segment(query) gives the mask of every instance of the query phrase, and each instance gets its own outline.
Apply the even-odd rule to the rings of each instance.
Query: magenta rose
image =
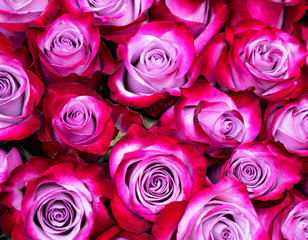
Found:
[[[242,21],[236,27],[227,29],[223,39],[220,35],[218,42],[213,40],[213,45],[210,49],[217,56],[213,62],[212,56],[207,53],[205,57],[207,60],[203,68],[208,68],[213,69],[213,73],[209,73],[205,76],[211,82],[216,81],[222,87],[235,91],[250,90],[260,97],[272,101],[279,100],[289,96],[297,87],[300,88],[298,83],[301,72],[301,67],[305,63],[307,52],[305,48],[297,39],[286,33],[280,30],[266,26],[260,22],[256,21]]]
[[[267,138],[272,139],[277,142],[281,142],[289,152],[295,153],[301,156],[308,156],[308,142],[307,138],[308,132],[307,124],[308,114],[308,95],[306,94],[300,98],[294,101],[281,101],[273,103],[268,106],[265,111],[264,118],[264,122],[260,138],[263,139]]]
[[[80,161],[71,155],[59,155],[51,161],[40,157],[33,157],[28,160],[26,164],[15,169],[10,177],[3,185],[3,191],[0,197],[0,203],[8,209],[0,218],[0,224],[1,228],[6,234],[14,239],[89,239],[99,235],[113,224],[104,205],[104,201],[112,198],[112,184],[105,174],[101,166],[94,164],[87,164]]]
[[[111,115],[112,110],[103,99],[99,96],[97,92],[83,85],[75,83],[60,83],[58,84],[52,84],[47,87],[45,95],[43,98],[43,109],[44,123],[39,132],[39,139],[44,145],[46,151],[51,155],[59,151],[62,151],[70,147],[80,151],[100,155],[102,155],[106,153],[113,138],[114,130],[114,126]]]
[[[198,148],[201,153],[205,152],[213,156],[220,157],[228,154],[239,145],[246,142],[251,142],[258,136],[262,122],[259,101],[253,95],[245,93],[231,93],[228,95],[211,86],[200,79],[194,86],[188,89],[184,89],[182,96],[176,103],[163,114],[156,125],[151,128],[151,131],[169,135],[176,138],[184,141]]]
[[[230,158],[226,162],[222,168],[221,173],[221,178],[228,176],[236,179],[246,185],[249,194],[249,198],[253,198],[261,201],[276,200],[283,197],[285,190],[291,190],[294,184],[298,183],[301,179],[300,173],[302,166],[302,160],[296,155],[290,154],[279,145],[274,144],[271,140],[266,140],[263,142],[253,142],[244,144],[235,149]]]
[[[162,0],[157,4],[153,4],[151,12],[151,17],[155,20],[166,20],[180,22],[184,22],[188,27],[192,33],[194,37],[195,41],[195,47],[198,55],[212,37],[222,30],[228,19],[230,15],[230,10],[226,4],[224,0],[209,0],[205,1],[193,0],[180,0],[176,1],[168,0]]]
[[[45,27],[49,23],[50,23],[62,5],[60,0],[22,0],[20,1],[1,1],[0,8],[0,26],[10,31],[24,32],[27,31],[28,27]]]
[[[139,1],[129,0],[125,0],[117,1],[119,0],[99,1],[73,0],[63,2],[63,7],[64,11],[71,12],[93,12],[95,19],[94,24],[101,27],[100,29],[104,38],[114,41],[118,43],[124,43],[126,39],[134,35],[137,30],[148,20],[148,16],[147,11],[151,6],[154,0],[143,0]]]
[[[120,141],[116,143],[111,152],[109,161],[110,163],[110,175],[116,186],[116,193],[114,198],[111,202],[111,210],[118,223],[124,230],[138,234],[143,232],[148,229],[158,216],[161,210],[168,204],[175,201],[189,200],[192,196],[204,187],[206,182],[205,176],[206,166],[206,159],[194,148],[180,141],[164,136],[152,133],[140,127],[133,125],[125,136]]]
[[[0,141],[7,141],[24,139],[38,130],[41,124],[39,113],[36,107],[39,102],[44,91],[43,84],[37,76],[31,72],[23,68],[22,64],[18,60],[13,58],[8,54],[4,54],[0,52]]]
[[[152,22],[145,25],[138,30],[135,36],[129,39],[124,45],[120,44],[117,53],[119,58],[123,60],[123,64],[119,70],[109,77],[108,84],[111,91],[111,98],[116,101],[124,105],[137,108],[146,108],[151,106],[161,100],[170,98],[170,95],[177,96],[181,95],[180,87],[190,87],[199,75],[199,62],[193,65],[195,56],[193,37],[188,29],[183,23],[167,22]]]
[[[176,235],[176,240],[187,239],[209,239],[234,239],[245,240],[249,239],[254,240],[269,239],[261,223],[258,218],[253,206],[249,199],[245,185],[231,178],[225,177],[218,183],[202,190],[195,196],[189,202],[183,216],[178,225]]]
[[[88,13],[72,13],[63,15],[58,18],[44,29],[32,29],[28,31],[29,46],[34,62],[34,66],[38,75],[48,84],[58,82],[79,82],[84,83],[92,87],[97,85],[101,81],[102,75],[102,71],[106,73],[110,73],[115,65],[106,46],[100,40],[100,36],[99,29],[93,23],[94,18],[92,14]]]

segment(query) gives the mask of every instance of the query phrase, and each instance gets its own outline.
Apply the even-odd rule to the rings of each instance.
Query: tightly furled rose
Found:
[[[2,226],[4,231],[12,229],[12,239],[86,239],[97,236],[112,225],[113,221],[109,216],[104,206],[103,201],[112,198],[113,185],[106,176],[101,166],[94,164],[87,164],[77,160],[74,156],[68,155],[59,155],[51,161],[40,157],[32,157],[26,164],[15,169],[11,176],[3,185],[3,192],[0,198],[0,203],[9,209],[1,218]],[[6,224],[2,223],[6,220]]]
[[[194,148],[178,140],[152,133],[135,125],[133,125],[128,132],[113,148],[110,155],[110,170],[111,178],[116,183],[117,193],[111,203],[111,209],[120,226],[127,231],[139,234],[148,229],[155,220],[162,209],[169,203],[176,201],[189,200],[191,197],[205,186],[206,159]]]
[[[251,90],[260,97],[272,101],[279,100],[289,96],[296,88],[300,88],[298,82],[301,72],[301,66],[305,63],[307,52],[305,48],[297,39],[286,33],[277,29],[265,26],[261,22],[255,21],[246,22],[244,21],[239,23],[236,27],[230,28],[225,32],[224,39],[219,39],[220,44],[214,41],[212,49],[217,56],[215,61],[212,60],[213,56],[206,56],[203,58],[208,59],[204,67],[213,69],[214,78],[210,73],[205,77],[217,82],[220,86],[234,91]]]
[[[14,59],[7,54],[0,53],[0,141],[20,140],[29,136],[39,129],[41,122],[39,113],[36,107],[40,100],[44,90],[43,84],[37,76],[31,72],[23,68],[22,64],[16,59]]]
[[[135,36],[129,39],[125,45],[119,45],[117,53],[119,58],[124,61],[122,67],[115,73],[109,77],[108,84],[111,91],[111,98],[116,101],[124,105],[137,108],[146,108],[171,95],[178,96],[181,94],[180,87],[187,87],[191,86],[198,76],[199,71],[198,62],[196,63],[197,67],[193,66],[195,55],[193,37],[186,26],[182,23],[170,22],[152,22],[145,25],[138,30]]]
[[[69,13],[61,16],[49,25],[44,30],[34,29],[29,30],[28,34],[29,42],[29,48],[33,57],[35,68],[38,75],[47,83],[63,82],[64,81],[85,83],[92,86],[101,80],[102,75],[101,71],[106,72],[113,71],[114,63],[110,55],[109,51],[100,39],[99,29],[93,25],[93,15],[89,13]]]
[[[235,149],[231,156],[231,158],[227,160],[221,170],[221,178],[228,176],[236,179],[246,185],[249,194],[249,198],[253,198],[261,201],[276,200],[283,197],[284,191],[288,189],[291,190],[294,184],[298,183],[301,179],[300,173],[302,166],[302,160],[296,155],[292,155],[282,149],[282,146],[276,145],[272,142],[266,139],[264,142],[253,142],[244,144]]]
[[[74,83],[60,83],[58,84],[52,84],[47,87],[45,95],[43,99],[43,105],[44,123],[39,133],[39,140],[43,142],[49,154],[66,149],[71,147],[84,152],[101,155],[106,153],[113,138],[114,130],[114,125],[111,116],[111,109],[97,93],[97,92],[80,84]]]
[[[184,89],[182,96],[176,103],[163,114],[156,125],[151,128],[151,131],[171,136],[186,142],[198,148],[200,152],[210,154],[217,157],[227,155],[236,147],[242,143],[253,141],[257,136],[260,130],[262,120],[259,103],[257,99],[252,95],[245,93],[230,93],[229,96],[206,83],[200,79],[194,86],[188,89]]]
[[[192,33],[195,39],[195,46],[197,54],[199,54],[211,38],[221,30],[224,26],[228,19],[230,15],[230,10],[227,6],[224,0],[206,0],[202,1],[196,0],[180,0],[176,1],[170,0],[159,1],[159,4],[154,4],[151,11],[151,18],[155,20],[171,20],[179,22],[184,22],[188,27]]]
[[[249,199],[245,185],[242,184],[234,179],[225,177],[217,184],[202,190],[189,202],[182,218],[178,225],[176,236],[176,240],[187,239],[200,239],[204,240],[215,239],[234,239],[245,240],[249,239],[254,240],[269,239],[261,223],[258,218],[253,206]]]
[[[273,103],[268,106],[265,111],[264,118],[264,122],[260,136],[261,139],[266,139],[264,138],[272,139],[277,142],[281,142],[289,152],[295,153],[301,156],[308,156],[308,142],[307,138],[308,132],[307,124],[308,114],[308,95],[306,94],[300,98],[294,101],[281,101]]]

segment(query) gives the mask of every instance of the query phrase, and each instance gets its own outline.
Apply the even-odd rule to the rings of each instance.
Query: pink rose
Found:
[[[160,101],[168,102],[171,96],[179,96],[181,93],[180,87],[190,87],[199,75],[200,67],[193,65],[195,56],[193,37],[187,28],[183,23],[167,22],[152,22],[145,25],[138,30],[135,36],[129,39],[125,45],[119,45],[117,53],[119,58],[123,60],[123,64],[119,70],[108,78],[108,84],[111,91],[111,98],[116,101],[124,105],[137,108],[147,108]],[[151,115],[155,115],[154,111]]]
[[[308,95],[306,94],[300,98],[294,101],[281,101],[273,103],[268,106],[265,111],[264,118],[264,123],[260,137],[263,139],[267,138],[272,139],[277,142],[281,142],[289,152],[295,153],[301,156],[308,156],[308,142],[307,138],[308,132],[307,128],[308,110]]]
[[[272,101],[279,100],[289,96],[297,87],[300,88],[298,81],[301,74],[301,67],[305,63],[307,52],[304,46],[295,38],[280,30],[266,26],[260,22],[256,21],[244,21],[239,23],[236,27],[227,29],[223,38],[219,36],[217,41],[213,41],[212,45],[210,49],[215,59],[213,59],[213,56],[206,51],[204,68],[208,68],[213,69],[205,76],[211,82],[217,82],[222,88],[226,88],[235,91],[250,90],[260,97]]]
[[[261,223],[258,218],[253,206],[249,199],[245,185],[231,178],[225,177],[218,183],[210,187],[204,189],[191,199],[187,206],[183,216],[178,225],[176,235],[176,240],[187,239],[234,239],[245,240],[249,239],[254,240],[269,239]]]
[[[12,230],[12,239],[89,239],[99,235],[113,224],[103,203],[106,200],[112,198],[112,191],[113,185],[106,176],[101,166],[92,163],[91,165],[81,162],[72,155],[59,155],[51,161],[40,157],[33,157],[28,160],[26,164],[15,169],[10,177],[3,185],[3,191],[0,197],[0,203],[8,209],[0,218],[0,227],[9,237]]]
[[[100,36],[99,29],[93,25],[94,16],[89,13],[72,13],[63,15],[58,18],[44,29],[32,29],[28,31],[29,47],[34,60],[34,66],[39,77],[43,79],[48,84],[58,82],[79,82],[84,83],[92,87],[100,83],[102,76],[102,71],[106,73],[112,72],[115,66],[109,52],[104,43],[100,41]]]
[[[232,177],[246,185],[249,194],[249,198],[253,198],[261,201],[276,200],[283,197],[284,191],[288,189],[291,190],[294,184],[298,183],[301,179],[300,173],[302,166],[302,160],[296,155],[289,154],[289,153],[279,146],[268,140],[263,141],[265,142],[253,142],[244,144],[235,149],[231,156],[226,162],[222,168],[221,173],[221,177],[226,176]]]
[[[154,0],[143,0],[139,1],[129,0],[121,0],[97,1],[75,0],[71,0],[67,1],[64,1],[63,6],[64,11],[71,12],[93,12],[95,19],[94,24],[101,27],[100,29],[104,38],[114,41],[118,43],[124,43],[126,39],[134,35],[137,30],[148,20],[148,16],[147,11],[151,6]]]
[[[125,136],[120,141],[116,143],[111,152],[109,161],[110,163],[110,175],[116,186],[116,193],[114,198],[111,202],[111,210],[118,223],[124,230],[138,234],[143,232],[148,229],[158,216],[161,210],[169,203],[176,201],[189,200],[191,197],[205,186],[205,181],[206,159],[194,148],[175,139],[155,134],[137,126],[133,125]]]
[[[224,0],[208,0],[204,1],[194,0],[180,0],[176,1],[170,0],[162,0],[157,4],[153,4],[151,12],[151,16],[153,20],[170,20],[178,22],[184,22],[188,26],[194,37],[195,43],[196,52],[198,55],[212,37],[222,30],[227,21],[229,17],[231,12]]]
[[[220,157],[227,155],[240,144],[253,141],[258,136],[262,122],[259,102],[253,95],[245,93],[231,93],[228,95],[211,86],[200,79],[194,86],[188,89],[183,89],[182,97],[170,108],[165,112],[156,124],[151,129],[151,131],[171,136],[186,142],[198,148],[201,153],[205,152],[213,156]]]
[[[13,58],[8,54],[4,54],[0,52],[0,141],[20,140],[29,136],[38,130],[41,124],[39,113],[36,107],[39,102],[44,91],[43,84],[37,76],[31,72],[23,68],[22,64],[18,60]]]

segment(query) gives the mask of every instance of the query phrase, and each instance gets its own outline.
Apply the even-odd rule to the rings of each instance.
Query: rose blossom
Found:
[[[111,116],[112,110],[100,96],[92,89],[80,84],[74,83],[61,83],[57,84],[52,84],[47,87],[43,101],[43,107],[44,123],[39,133],[39,140],[44,143],[48,153],[62,151],[67,148],[71,147],[84,152],[102,155],[106,153],[113,138],[114,130],[114,125]]]
[[[111,209],[120,226],[127,231],[139,234],[148,229],[155,220],[162,209],[169,203],[176,201],[188,200],[197,192],[205,186],[205,181],[206,159],[194,148],[175,139],[155,134],[137,126],[133,125],[122,139],[116,143],[111,152],[109,161],[111,178],[115,182],[117,191],[115,197],[111,202]]]
[[[170,108],[164,113],[155,126],[151,127],[151,131],[169,135],[186,142],[196,147],[203,153],[205,152],[217,157],[226,155],[241,143],[250,142],[256,138],[259,132],[262,123],[259,102],[253,95],[245,93],[231,93],[228,95],[211,86],[200,79],[194,86],[188,89],[183,89],[182,97]]]
[[[217,184],[202,190],[190,200],[184,214],[177,227],[176,239],[235,239],[244,240],[253,239],[258,240],[265,239],[269,239],[265,232],[263,227],[259,220],[252,204],[249,199],[245,185],[242,184],[234,179],[225,177]]]
[[[157,4],[153,4],[151,11],[151,18],[154,20],[170,20],[178,22],[184,22],[189,28],[193,35],[195,39],[195,45],[197,54],[199,54],[211,38],[220,31],[224,26],[228,19],[230,15],[230,10],[226,4],[224,0],[207,0],[203,1],[195,0],[180,0],[176,1],[170,0],[162,0]]]
[[[302,167],[302,160],[296,155],[290,154],[279,145],[275,144],[269,140],[265,140],[264,142],[255,142],[243,144],[234,150],[230,159],[227,160],[221,170],[221,177],[226,176],[232,177],[238,180],[247,186],[249,197],[254,199],[263,201],[276,200],[283,197],[283,192],[287,189],[292,189],[294,184],[298,183],[301,179],[300,171]]]
[[[93,15],[89,13],[73,13],[62,15],[44,29],[32,29],[28,31],[29,47],[34,60],[34,65],[38,75],[47,83],[63,82],[64,81],[85,83],[93,87],[101,80],[102,76],[101,71],[108,73],[113,70],[114,64],[109,52],[104,43],[100,41],[100,36],[99,29],[93,25]]]
[[[138,30],[135,36],[131,38],[123,45],[120,44],[117,50],[118,57],[123,61],[121,68],[108,78],[108,85],[111,91],[111,98],[116,101],[124,105],[137,108],[147,108],[161,100],[175,96],[181,95],[180,87],[187,87],[191,86],[198,76],[200,69],[193,64],[195,56],[193,37],[187,28],[183,23],[169,22],[152,22],[145,25]]]
[[[40,100],[44,90],[42,83],[35,74],[23,68],[22,64],[18,60],[11,57],[9,53],[5,54],[0,52],[0,141],[20,140],[29,136],[39,129],[41,123],[39,114],[36,106]]]
[[[295,153],[301,156],[308,156],[308,145],[307,136],[308,132],[307,128],[308,110],[308,95],[306,94],[300,98],[294,101],[281,101],[273,103],[268,106],[265,111],[264,118],[264,122],[260,136],[261,139],[266,139],[264,138],[272,139],[277,142],[281,142],[289,152]]]
[[[28,160],[26,164],[15,169],[10,177],[3,185],[3,191],[0,197],[0,202],[8,210],[0,217],[0,227],[9,237],[12,230],[12,239],[89,239],[98,235],[113,224],[104,206],[103,201],[112,198],[112,184],[105,174],[101,166],[92,163],[91,165],[81,162],[72,155],[59,155],[52,160],[53,161],[39,157],[33,157]]]
[[[206,51],[204,68],[209,68],[214,70],[205,76],[211,82],[216,82],[222,87],[235,91],[250,90],[260,97],[272,101],[279,100],[289,96],[297,87],[300,88],[298,81],[301,74],[301,67],[305,62],[307,54],[305,47],[295,38],[280,30],[266,26],[260,22],[256,21],[242,21],[235,27],[231,27],[226,30],[224,37],[218,36],[219,40],[211,42],[214,44],[209,48],[217,56],[213,62],[213,57]]]

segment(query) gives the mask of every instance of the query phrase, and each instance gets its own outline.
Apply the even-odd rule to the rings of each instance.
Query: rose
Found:
[[[265,110],[263,127],[260,136],[261,139],[266,139],[264,138],[272,139],[277,142],[281,142],[289,152],[295,153],[301,156],[308,156],[307,126],[308,106],[308,95],[306,94],[300,98],[294,101],[281,101],[270,104]]]
[[[28,27],[43,27],[50,22],[59,10],[61,5],[61,1],[57,0],[45,0],[41,1],[35,0],[23,0],[19,1],[5,1],[1,2],[0,11],[0,26],[1,26],[10,31],[27,31]]]
[[[113,61],[108,50],[104,44],[100,39],[99,29],[93,25],[93,15],[89,13],[72,13],[61,16],[49,25],[44,30],[32,29],[28,32],[29,48],[33,57],[35,68],[39,76],[47,83],[61,82],[66,81],[72,82],[76,81],[89,84],[91,86],[96,86],[97,82],[101,80],[102,75],[101,71],[106,73],[113,70]]]
[[[237,239],[241,240],[248,239],[269,239],[264,230],[257,216],[253,206],[248,198],[246,187],[239,182],[231,178],[224,178],[217,184],[202,190],[190,200],[182,218],[179,223],[177,229],[176,238],[177,240],[184,239]]]
[[[108,84],[111,91],[111,98],[116,101],[124,105],[137,108],[146,108],[156,103],[162,99],[170,98],[170,94],[175,96],[179,96],[181,92],[179,87],[186,87],[191,86],[198,76],[199,71],[198,67],[194,68],[194,49],[193,37],[187,28],[183,23],[167,22],[152,22],[145,25],[138,30],[135,36],[129,39],[125,45],[119,45],[117,53],[119,58],[124,61],[122,67],[115,73],[109,77]],[[193,68],[189,73],[191,67]]]
[[[274,205],[268,205],[270,206],[262,205],[256,205],[256,209],[258,214],[261,221],[265,227],[271,239],[284,240],[298,240],[307,238],[307,228],[308,206],[308,202],[307,198],[294,191],[287,194],[283,201],[279,202]]]
[[[283,194],[286,189],[292,190],[294,184],[298,183],[301,179],[300,171],[302,167],[302,161],[298,156],[289,154],[279,146],[268,140],[263,141],[265,142],[260,142],[246,143],[235,149],[231,156],[231,158],[226,161],[221,170],[221,177],[226,176],[232,177],[246,185],[249,194],[249,198],[253,198],[260,201],[276,200],[283,197]]]
[[[135,125],[133,125],[122,139],[116,143],[111,152],[109,160],[110,164],[110,174],[112,179],[115,183],[117,191],[115,197],[111,202],[111,209],[115,218],[120,226],[127,231],[139,234],[148,229],[155,220],[162,209],[170,202],[177,201],[188,200],[197,192],[205,186],[205,174],[206,160],[196,149],[177,140],[164,136],[153,134],[146,130]]]
[[[68,12],[93,12],[95,18],[94,23],[98,26],[102,26],[100,30],[102,31],[104,37],[110,40],[114,41],[118,43],[123,43],[138,30],[138,28],[148,20],[147,11],[151,6],[154,0],[143,0],[138,2],[131,0],[124,0],[118,1],[114,0],[104,1],[95,1],[73,0],[63,2],[63,9]]]
[[[9,229],[13,229],[12,234],[12,239],[87,239],[95,237],[113,224],[104,206],[103,201],[112,198],[112,184],[105,174],[101,166],[94,164],[87,164],[80,161],[72,155],[59,155],[51,161],[40,157],[33,157],[28,160],[26,164],[15,169],[10,177],[3,185],[3,192],[0,198],[1,203],[9,209],[2,215],[0,224],[3,231],[10,236]]]
[[[0,141],[4,140],[6,141],[23,139],[29,136],[39,129],[41,123],[38,111],[36,107],[40,100],[44,90],[42,82],[31,72],[23,68],[23,67],[19,61],[10,57],[8,53],[4,54],[0,52]]]
[[[54,153],[71,147],[83,152],[101,155],[106,153],[113,138],[114,130],[114,125],[111,116],[112,110],[102,98],[92,89],[80,84],[74,83],[61,83],[57,84],[52,84],[47,87],[45,95],[43,98],[43,107],[44,123],[39,133],[39,140],[43,142],[48,153],[52,155]]]
[[[251,19],[255,19],[259,20],[263,22],[267,25],[273,27],[281,29],[289,33],[293,32],[293,24],[301,19],[305,13],[307,9],[306,2],[301,0],[292,0],[288,1],[278,0],[255,0],[251,1],[243,0],[233,0],[227,2],[232,9],[233,13],[231,19],[231,24],[234,25],[239,21],[245,19],[247,21],[251,21]]]
[[[262,123],[260,109],[258,100],[251,95],[246,93],[230,93],[229,96],[206,83],[200,79],[194,86],[188,89],[183,89],[182,97],[170,108],[163,114],[155,126],[151,127],[151,131],[166,134],[189,143],[198,148],[200,152],[211,154],[212,156],[221,157],[227,154],[240,144],[253,141],[258,135]]]
[[[214,70],[205,76],[212,82],[213,77],[221,87],[236,91],[247,90],[251,90],[258,96],[271,101],[279,100],[288,96],[298,87],[298,82],[301,72],[300,68],[305,62],[307,52],[305,48],[297,39],[282,31],[277,29],[265,26],[261,23],[256,21],[250,21],[248,25],[247,22],[243,21],[233,28],[229,28],[225,33],[225,40],[214,41],[213,45],[210,49],[218,56],[213,62],[212,56],[208,56],[208,54],[204,57],[206,62],[205,66]]]
[[[221,30],[228,19],[230,15],[230,10],[227,6],[224,0],[214,0],[216,1],[208,0],[204,1],[186,0],[175,1],[169,0],[159,1],[159,4],[153,4],[153,7],[151,9],[151,15],[152,19],[157,20],[171,20],[177,22],[184,22],[189,28],[193,35],[195,39],[195,45],[197,54],[199,54],[211,38]]]

